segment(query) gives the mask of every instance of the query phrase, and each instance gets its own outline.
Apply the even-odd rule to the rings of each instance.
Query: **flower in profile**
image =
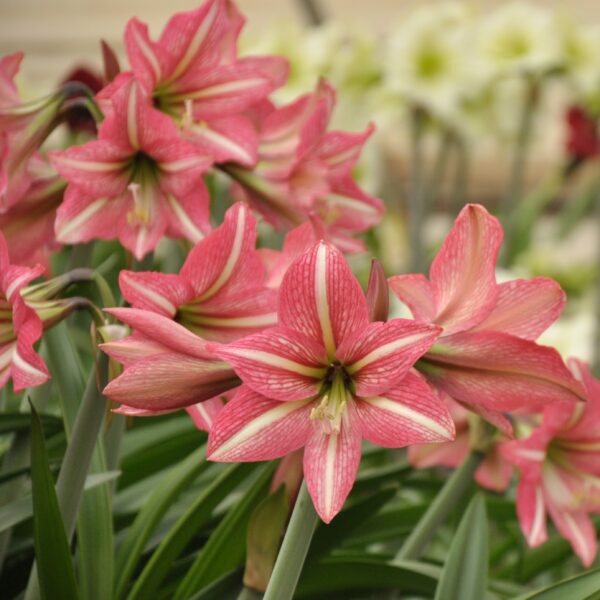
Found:
[[[597,553],[596,530],[589,513],[598,513],[600,509],[600,382],[591,376],[588,365],[578,360],[570,360],[569,365],[576,377],[584,383],[587,394],[587,401],[573,404],[557,403],[547,407],[544,413],[543,422],[525,438],[504,443],[502,449],[503,455],[519,469],[520,475],[517,491],[517,511],[522,530],[530,546],[540,545],[547,539],[546,515],[549,514],[562,536],[567,539],[585,566],[589,568]]]
[[[209,230],[208,213],[208,195],[202,177],[210,162],[195,146],[182,140],[176,127],[170,118],[153,109],[145,92],[135,81],[131,79],[112,96],[112,110],[100,126],[97,140],[50,153],[50,160],[61,175],[69,182],[63,203],[57,212],[56,231],[58,240],[65,243],[78,243],[96,239],[117,239],[139,259],[154,248],[163,235],[178,238],[185,238],[195,243],[204,237],[204,231]]]
[[[125,35],[125,45],[133,76],[151,97],[155,108],[167,114],[182,124],[190,139],[216,162],[232,160],[249,166],[256,161],[256,134],[251,123],[242,113],[246,108],[263,99],[272,91],[284,83],[287,73],[287,62],[279,57],[257,57],[237,58],[236,40],[245,20],[230,0],[207,0],[201,7],[189,12],[176,14],[170,19],[157,42],[150,39],[147,25],[134,18],[128,23]],[[108,97],[122,82],[128,74],[119,76],[100,96]]]
[[[232,365],[244,384],[217,417],[209,436],[208,458],[217,461],[252,461],[278,458],[304,447],[304,475],[317,511],[326,523],[338,513],[353,485],[360,460],[362,438],[385,447],[401,447],[413,443],[451,440],[454,434],[454,427],[450,414],[424,380],[410,370],[415,361],[429,348],[440,333],[437,326],[399,319],[369,323],[369,310],[363,292],[340,251],[326,242],[319,242],[291,264],[280,287],[278,326],[225,345],[213,343],[214,352]]]
[[[232,164],[224,165],[223,169],[240,184],[239,191],[268,221],[277,226],[291,226],[301,224],[312,214],[317,215],[324,224],[330,239],[339,246],[349,250],[357,246],[352,234],[367,230],[379,222],[383,212],[382,202],[364,192],[354,181],[351,172],[359,157],[364,144],[373,131],[372,125],[359,134],[327,130],[335,102],[335,91],[325,82],[320,80],[314,92],[278,109],[266,102],[254,112],[259,138],[258,152],[259,160],[253,170]]]
[[[574,379],[556,350],[536,344],[534,340],[558,318],[565,302],[564,292],[553,280],[542,278],[496,283],[495,268],[502,237],[502,227],[481,205],[467,205],[461,212],[431,266],[429,279],[422,274],[400,275],[389,278],[389,285],[399,299],[409,307],[418,322],[434,323],[444,328],[439,339],[415,365],[434,385],[492,422],[504,422],[503,429],[511,429],[509,424],[498,413],[525,408],[536,411],[548,403],[564,401],[572,402],[586,397],[581,384]]]
[[[227,211],[223,223],[192,249],[178,274],[165,274],[157,272],[143,272],[121,271],[119,281],[124,298],[135,308],[158,313],[174,320],[203,338],[226,342],[277,324],[277,292],[267,287],[265,267],[256,249],[256,222],[248,207],[239,203]]]
[[[39,265],[33,268],[14,265],[10,263],[8,249],[4,235],[0,231],[0,388],[5,386],[11,377],[15,392],[31,387],[39,386],[49,379],[48,371],[44,362],[35,351],[33,346],[43,334],[43,325],[41,320],[33,309],[29,307],[21,296],[21,289],[43,272],[43,268]]]

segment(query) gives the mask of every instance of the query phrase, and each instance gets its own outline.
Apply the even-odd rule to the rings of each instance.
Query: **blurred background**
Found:
[[[362,130],[370,123],[377,125],[357,171],[363,187],[386,200],[387,215],[368,242],[390,273],[424,270],[457,213],[467,200],[483,203],[502,219],[507,235],[502,263],[508,277],[545,275],[559,280],[571,298],[566,314],[547,339],[567,354],[593,359],[598,340],[600,240],[600,143],[596,129],[600,108],[600,4],[596,0],[509,2],[494,1],[468,2],[373,0],[238,0],[238,6],[248,20],[240,42],[243,53],[284,54],[292,65],[288,85],[276,94],[276,101],[287,102],[312,89],[320,76],[328,78],[339,91],[333,126],[348,130]],[[20,50],[26,53],[19,78],[24,98],[42,95],[82,66],[99,73],[102,64],[98,41],[105,38],[126,66],[122,37],[126,21],[134,15],[147,22],[156,37],[172,13],[191,9],[200,3],[192,0],[54,0],[0,0],[0,55]]]

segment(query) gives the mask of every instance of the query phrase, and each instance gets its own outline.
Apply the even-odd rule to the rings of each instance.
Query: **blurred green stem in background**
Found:
[[[411,126],[410,171],[409,177],[408,210],[409,239],[411,254],[410,272],[421,273],[425,271],[425,247],[423,238],[427,198],[425,181],[424,140],[424,131],[426,115],[422,108],[415,106],[412,113]]]
[[[593,348],[592,371],[596,377],[600,377],[600,244],[598,242],[597,255],[596,274],[595,303],[594,307],[595,329],[593,339]],[[597,180],[595,194],[595,204],[594,208],[595,212],[597,231],[597,239],[600,243],[600,177]]]
[[[507,190],[500,210],[504,227],[504,248],[510,248],[515,228],[518,222],[517,217],[517,211],[523,192],[529,149],[530,149],[535,115],[539,100],[539,84],[532,76],[526,74],[524,82],[526,86],[525,96],[521,110],[520,119],[511,163]],[[508,265],[508,256],[505,251],[501,259],[504,266]]]

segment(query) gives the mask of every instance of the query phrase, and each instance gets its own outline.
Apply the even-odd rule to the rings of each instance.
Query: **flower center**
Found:
[[[317,405],[313,407],[310,413],[310,420],[319,421],[323,429],[326,434],[339,433],[345,413],[346,406],[352,395],[350,388],[351,386],[351,379],[341,365],[332,365],[326,376],[324,390]]]

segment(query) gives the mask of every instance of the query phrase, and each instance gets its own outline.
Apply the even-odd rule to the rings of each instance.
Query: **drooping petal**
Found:
[[[309,416],[312,404],[310,400],[284,402],[268,399],[243,385],[234,397],[219,413],[209,433],[207,456],[209,460],[224,462],[240,462],[270,460],[284,456],[303,446],[312,432],[312,422]]]
[[[572,402],[585,398],[585,391],[568,370],[556,350],[506,334],[487,332],[463,333],[441,338],[416,365],[430,381],[457,400],[468,404],[481,405],[488,409],[502,412],[527,407],[535,410],[554,402]]]
[[[566,302],[566,296],[558,284],[550,279],[540,277],[526,280],[513,280],[499,285],[496,303],[490,314],[471,331],[481,331],[488,330],[505,332],[524,339],[534,340],[553,323],[557,320]]]
[[[189,331],[184,327],[165,316],[146,310],[134,308],[110,308],[105,310],[151,340],[155,341],[176,352],[199,358],[209,358],[214,356],[208,349],[206,341]]]
[[[279,322],[284,326],[295,330],[321,343],[325,348],[330,359],[334,357],[338,346],[347,336],[351,336],[367,327],[368,321],[368,307],[361,287],[340,251],[326,242],[318,242],[291,265],[283,279],[280,290]]]
[[[525,479],[521,479],[517,488],[516,503],[517,513],[522,530],[530,547],[536,547],[543,543],[547,540],[546,520],[546,507],[543,492],[540,485],[529,481]]]
[[[394,275],[388,279],[389,286],[399,299],[402,302],[409,308],[414,318],[420,322],[432,322],[435,317],[435,307],[431,287],[429,282],[423,274]]]
[[[146,357],[127,367],[121,375],[109,383],[103,394],[114,401],[125,405],[148,410],[168,410],[185,407],[211,398],[239,385],[239,380],[226,363],[197,358],[185,354],[169,353]]]
[[[329,523],[341,509],[354,484],[361,457],[361,439],[360,426],[353,412],[354,408],[351,401],[346,408],[340,432],[327,434],[320,426],[315,426],[311,436],[306,445],[304,456],[304,476],[317,513],[325,523]]]
[[[360,421],[362,436],[370,442],[383,447],[398,448],[413,444],[451,441],[455,434],[454,422],[448,410],[439,397],[421,377],[409,373],[384,395],[373,397],[362,397],[356,400],[356,410]]]
[[[369,323],[362,331],[354,331],[349,333],[337,350],[336,356],[345,366],[346,372],[351,375],[356,387],[356,393],[360,396],[369,396],[381,394],[391,389],[404,378],[408,371],[414,364],[431,346],[439,336],[442,329],[436,326],[403,319],[395,319],[386,323],[380,322]]]
[[[117,361],[127,367],[137,362],[142,358],[170,352],[168,348],[158,342],[151,340],[135,332],[134,334],[124,339],[102,343],[99,346],[101,350]]]
[[[495,276],[496,261],[502,238],[501,224],[480,205],[468,204],[461,212],[432,264],[429,278],[436,308],[436,317],[435,322],[443,326],[446,334],[467,330],[480,322],[491,312],[497,297],[497,286]]]
[[[589,568],[595,559],[597,552],[597,538],[596,529],[589,515],[583,511],[567,511],[556,507],[550,502],[548,502],[548,511],[559,532],[569,541],[574,551],[580,559],[585,568]]]
[[[175,197],[171,194],[166,194],[165,198],[166,204],[166,217],[168,221],[165,234],[173,238],[184,238],[195,244],[203,240],[206,235],[210,230],[210,212],[209,207],[210,197],[207,189],[203,181],[199,181],[192,192]]]
[[[215,353],[224,360],[228,361],[247,386],[269,398],[285,401],[301,400],[314,397],[320,391],[326,371],[326,357],[323,347],[313,340],[293,330],[277,327],[246,337],[227,345],[214,345]]]

